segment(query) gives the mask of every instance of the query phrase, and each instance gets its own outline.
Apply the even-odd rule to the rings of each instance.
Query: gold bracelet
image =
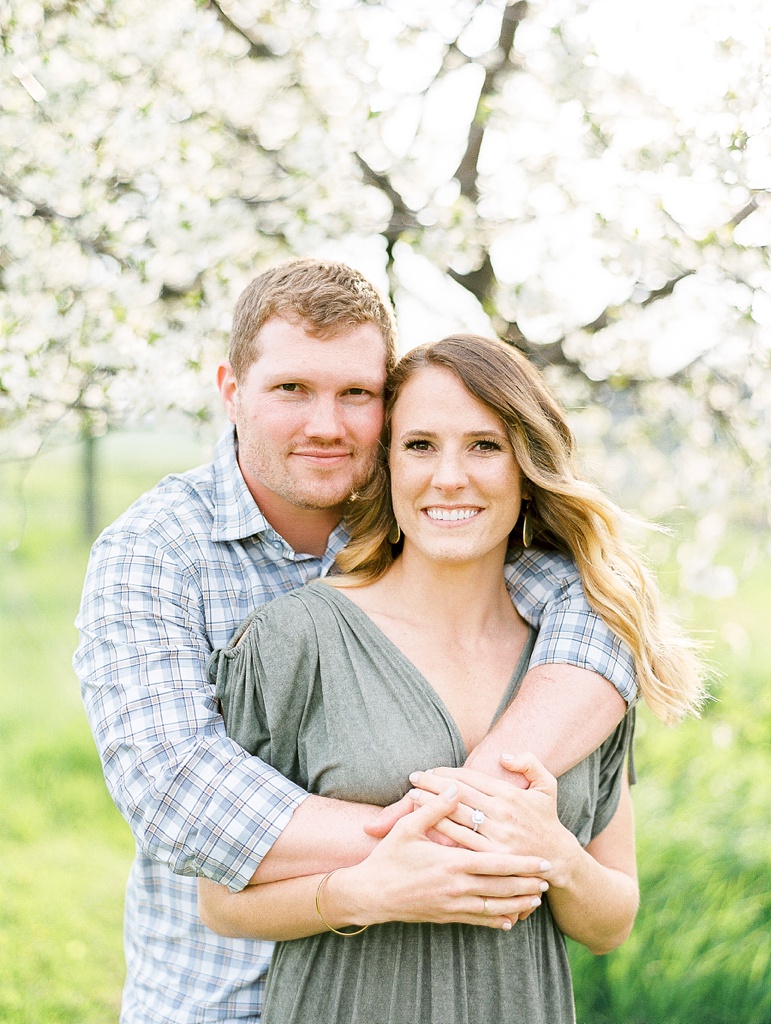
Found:
[[[316,891],[315,906],[319,917],[326,928],[335,934],[346,937],[352,936],[360,934],[370,926],[366,925],[353,931],[342,931],[334,927],[327,922],[322,913],[320,906],[320,896],[323,885],[334,872],[334,870],[326,874],[319,883]]]

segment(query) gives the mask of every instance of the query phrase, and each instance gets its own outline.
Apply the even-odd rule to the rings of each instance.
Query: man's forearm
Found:
[[[382,809],[376,806],[352,803],[311,795],[296,808],[290,822],[275,842],[252,877],[253,882],[262,883],[318,873],[358,864],[368,856],[377,844],[377,840],[367,835],[363,828],[375,818]]]
[[[602,743],[621,720],[626,710],[626,703],[614,686],[596,673],[565,664],[554,664],[535,667],[526,674],[516,698],[485,738],[471,753],[466,765],[489,775],[524,786],[524,777],[508,772],[500,766],[500,754],[519,754],[526,750],[534,753],[550,772],[558,777],[586,757]]]
[[[326,873],[251,885],[238,894],[199,879],[199,911],[206,926],[227,936],[291,939],[349,925],[362,926],[390,921],[447,923],[452,920],[471,925],[509,929],[519,916],[539,904],[546,885],[540,875],[550,866],[537,856],[519,857],[504,852],[476,853],[460,848],[448,848],[429,841],[426,834],[441,819],[457,807],[458,789],[453,785],[439,795],[430,797],[421,809],[401,820],[387,837],[361,863],[336,871],[325,883],[321,910],[319,885]]]

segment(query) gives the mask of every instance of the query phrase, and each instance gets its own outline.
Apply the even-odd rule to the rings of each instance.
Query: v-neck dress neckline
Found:
[[[383,630],[368,613],[346,595],[343,590],[321,580],[312,582],[308,587],[333,596],[344,615],[350,620],[354,620],[360,629],[371,635],[376,635],[383,646],[390,651],[394,659],[400,661],[422,687],[428,697],[433,701],[444,717],[455,738],[464,761],[468,758],[469,753],[456,719],[432,684],[415,664]],[[529,627],[524,645],[488,727],[489,732],[513,700],[520,686],[532,653],[537,635],[535,630]]]

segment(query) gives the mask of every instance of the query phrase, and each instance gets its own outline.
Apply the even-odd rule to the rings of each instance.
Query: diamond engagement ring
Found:
[[[479,828],[484,822],[486,817],[484,813],[481,809],[473,809],[471,816],[471,821],[473,825],[473,832],[478,832]]]

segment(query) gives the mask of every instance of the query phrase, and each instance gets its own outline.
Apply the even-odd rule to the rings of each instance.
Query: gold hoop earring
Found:
[[[522,542],[524,547],[528,548],[531,546],[533,538],[533,531],[532,522],[529,513],[529,504],[528,506],[528,510],[525,511],[523,519],[522,534]]]
[[[401,530],[398,522],[394,521],[388,533],[387,538],[388,542],[392,545],[398,544],[401,538]]]

